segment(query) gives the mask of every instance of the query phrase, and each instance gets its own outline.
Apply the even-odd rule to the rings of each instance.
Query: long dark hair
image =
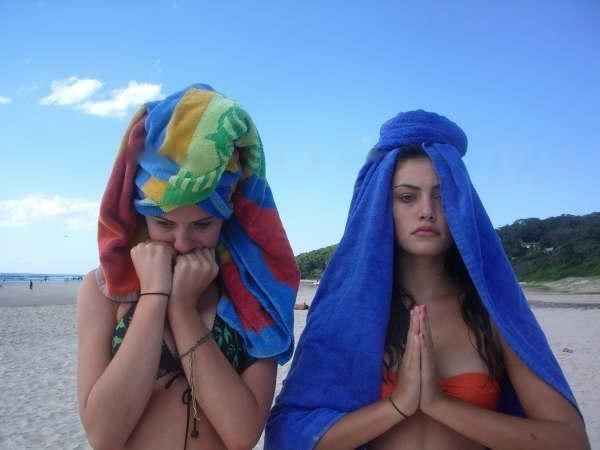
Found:
[[[489,315],[482,302],[459,252],[454,242],[446,253],[444,268],[449,277],[459,286],[462,292],[461,299],[461,313],[464,321],[475,338],[475,342],[471,342],[488,369],[492,378],[499,380],[503,371],[503,362],[500,342],[492,327]],[[397,275],[400,269],[399,249],[396,247],[394,254],[394,278],[389,320],[384,351],[386,356],[384,361],[385,367],[389,369],[397,367],[406,349],[406,341],[410,318],[410,311],[415,305],[415,299],[401,284],[400,279]],[[430,158],[420,146],[412,145],[403,148],[398,160],[397,167],[404,161],[417,158]]]

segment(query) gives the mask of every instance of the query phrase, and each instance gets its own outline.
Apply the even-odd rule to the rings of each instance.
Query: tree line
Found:
[[[549,281],[571,276],[600,276],[600,212],[581,216],[564,214],[560,216],[543,219],[535,218],[519,219],[512,224],[500,227],[496,230],[519,280],[524,281]],[[322,248],[297,255],[296,259],[303,279],[319,279],[338,245],[331,245]]]

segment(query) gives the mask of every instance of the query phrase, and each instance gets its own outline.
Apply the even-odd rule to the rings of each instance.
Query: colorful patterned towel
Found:
[[[226,292],[218,303],[218,314],[243,336],[249,353],[258,358],[275,357],[280,364],[290,359],[293,349],[293,307],[299,282],[299,275],[293,254],[281,223],[265,174],[265,163],[261,141],[250,116],[234,101],[216,92],[210,86],[197,84],[157,102],[149,103],[136,113],[124,137],[101,203],[98,235],[104,294],[116,301],[136,301],[139,283],[129,255],[130,248],[148,236],[142,215],[158,215],[184,205],[197,204],[210,214],[225,219],[216,254]]]
[[[383,125],[379,142],[369,154],[357,180],[344,235],[321,280],[309,312],[306,327],[299,341],[288,376],[277,399],[266,428],[265,450],[310,450],[331,426],[347,413],[377,401],[380,397],[382,360],[391,300],[394,238],[391,191],[392,179],[400,147],[409,144],[422,145],[432,160],[441,184],[443,206],[451,233],[486,309],[505,340],[534,372],[576,406],[575,400],[545,337],[527,303],[497,235],[473,187],[461,158],[466,153],[467,137],[456,124],[441,116],[423,111],[401,113]],[[510,414],[523,414],[510,382],[504,380],[500,408]]]

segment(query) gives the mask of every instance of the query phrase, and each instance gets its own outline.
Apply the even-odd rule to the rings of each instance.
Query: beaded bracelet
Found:
[[[200,420],[201,417],[197,408],[197,399],[195,387],[194,366],[194,351],[209,340],[213,335],[212,330],[205,335],[200,338],[196,343],[191,346],[192,347],[180,356],[180,360],[189,355],[188,360],[189,382],[191,399],[192,411],[192,417],[196,420]]]
[[[179,356],[180,360],[181,359],[195,351],[197,348],[204,344],[211,338],[213,334],[211,329],[207,334],[203,336],[184,353]]]

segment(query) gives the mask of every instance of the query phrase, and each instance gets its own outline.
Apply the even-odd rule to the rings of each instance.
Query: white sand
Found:
[[[34,283],[33,287],[30,291],[28,283],[10,284],[5,284],[0,287],[0,307],[5,306],[24,306],[47,305],[63,305],[67,304],[71,305],[75,304],[80,281],[67,281],[65,282],[44,282]]]
[[[76,355],[75,298],[78,282],[42,283],[34,286],[33,292],[26,286],[2,286],[0,290],[0,308],[0,450],[25,449],[89,449],[78,415],[76,397]],[[592,448],[600,450],[600,391],[595,377],[600,374],[600,327],[600,309],[592,308],[592,303],[600,304],[600,295],[580,296],[543,292],[527,296],[538,301],[553,302],[561,307],[534,307],[534,311],[546,333],[549,341],[572,387],[586,421]],[[295,328],[296,342],[305,324],[307,311],[297,310],[295,314]],[[310,304],[314,290],[309,284],[303,283],[297,302]],[[277,393],[289,368],[289,363],[278,370]],[[588,309],[564,306],[574,303],[588,303]],[[6,305],[35,304],[40,306],[8,306]],[[262,450],[262,440],[256,448]]]
[[[79,420],[76,398],[76,348],[75,305],[0,307],[0,448],[4,450],[37,449],[88,449],[87,441]]]
[[[600,395],[599,384],[596,377],[600,376],[600,329],[598,325],[600,321],[600,309],[577,309],[533,308],[534,313],[545,332],[551,347],[558,360],[578,402],[582,414],[586,423],[589,438],[593,449],[600,450]]]

